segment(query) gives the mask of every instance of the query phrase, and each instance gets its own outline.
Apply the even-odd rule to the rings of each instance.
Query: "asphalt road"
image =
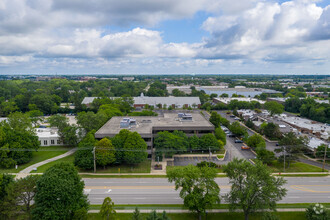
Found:
[[[93,179],[83,179],[85,182],[85,193],[87,194],[91,204],[102,204],[105,197],[111,197],[115,204],[182,204],[183,202],[179,196],[179,192],[174,190],[174,184],[168,182],[166,178],[98,178]],[[279,203],[303,203],[330,202],[330,177],[287,177],[286,180],[288,181],[285,187],[288,191],[286,197]],[[217,178],[216,181],[220,187],[222,196],[230,191],[230,186],[227,178]]]

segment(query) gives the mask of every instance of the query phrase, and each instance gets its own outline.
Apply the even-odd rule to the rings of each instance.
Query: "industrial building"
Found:
[[[185,113],[164,113],[164,116],[138,116],[133,118],[123,117],[113,117],[103,126],[95,133],[95,138],[100,139],[107,137],[113,137],[119,133],[123,129],[127,129],[133,132],[138,132],[148,145],[148,153],[151,154],[151,150],[153,146],[153,139],[157,136],[157,132],[166,131],[172,132],[176,130],[183,131],[188,137],[193,135],[202,136],[208,133],[214,133],[214,126],[199,113],[193,113],[189,114]]]
[[[137,97],[133,97],[134,105],[133,103],[134,108],[144,108],[144,106],[149,105],[149,106],[158,107],[158,106],[162,108],[166,107],[181,108],[187,108],[189,107],[196,108],[201,106],[201,103],[199,97],[171,97],[173,96],[167,97],[150,97],[146,96],[145,97],[143,93],[141,95]],[[82,102],[82,104],[89,106],[97,97],[85,97]],[[119,97],[108,97],[111,99],[121,98]]]

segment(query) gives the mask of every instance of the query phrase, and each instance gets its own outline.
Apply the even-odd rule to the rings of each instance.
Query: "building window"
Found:
[[[54,145],[55,143],[55,141],[53,140],[51,140],[51,144]]]
[[[60,140],[58,138],[57,142],[58,146],[60,144]]]
[[[45,146],[48,145],[47,140],[44,140],[44,144]]]

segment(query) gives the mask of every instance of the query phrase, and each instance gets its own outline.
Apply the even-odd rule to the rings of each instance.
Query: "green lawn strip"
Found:
[[[32,157],[31,161],[25,164],[19,165],[17,171],[15,168],[9,169],[5,169],[1,168],[0,171],[0,173],[17,173],[22,170],[32,165],[37,163],[60,155],[63,154],[72,149],[73,148],[61,146],[52,146],[50,147],[40,147],[38,151],[36,152],[32,152]]]
[[[211,213],[207,214],[207,219],[205,215],[201,218],[204,220],[208,219],[209,220],[216,220],[220,219],[223,220],[244,219],[244,214],[242,213],[236,213],[233,212],[229,213]],[[274,214],[278,216],[280,220],[304,220],[306,219],[305,214],[305,212],[276,212],[278,213]],[[172,219],[173,220],[185,220],[198,219],[198,218],[197,214],[191,213],[167,213],[168,217]],[[124,220],[131,220],[132,218],[132,213],[119,213],[117,214],[116,215],[117,219]],[[104,219],[97,213],[89,213],[88,215],[88,219],[91,220],[99,220]],[[257,213],[255,214],[251,214],[249,217],[250,220],[260,220],[262,215],[261,213]],[[142,218],[145,219],[148,215],[147,213],[142,213]]]
[[[151,169],[151,159],[150,161],[149,159],[145,161],[136,165],[130,165],[124,164],[107,166],[105,169],[101,168],[97,168],[97,173],[150,173]],[[93,173],[93,171],[91,170],[86,170],[88,171],[83,170],[79,170],[79,172],[84,173]]]
[[[80,177],[83,178],[167,178],[167,176],[165,175],[124,175],[126,174],[120,175],[96,175],[84,174],[80,174]]]
[[[133,210],[137,207],[141,210],[148,210],[152,209],[161,210],[165,209],[172,210],[187,210],[187,208],[182,205],[178,204],[140,204],[134,205],[129,204],[125,205],[115,205],[115,209],[118,210]],[[278,205],[277,203],[277,208],[285,209],[285,208],[289,209],[296,208],[306,208],[315,203],[291,203],[293,204],[287,203],[283,204],[279,203]],[[218,204],[213,207],[213,209],[229,209],[229,204]],[[100,210],[101,206],[102,205],[90,205],[90,210]],[[330,208],[330,203],[319,203],[321,204],[326,208]]]
[[[273,174],[273,176],[277,176],[288,177],[322,177],[329,176],[329,174],[305,174],[301,173],[303,174],[280,174],[282,175],[277,174]]]
[[[294,162],[289,164],[291,165],[285,169],[285,173],[289,173],[310,172],[323,172],[321,168],[315,166],[300,162]],[[270,165],[268,166],[272,173],[282,173],[283,171],[283,163],[276,160],[274,160],[272,165]],[[252,161],[256,162],[259,160],[255,159],[252,159]]]
[[[66,162],[73,163],[74,159],[74,154],[70,155],[66,157],[59,159],[55,161],[50,162],[41,166],[37,168],[37,171],[33,171],[30,173],[42,173],[46,171],[47,169],[56,164],[62,162]]]

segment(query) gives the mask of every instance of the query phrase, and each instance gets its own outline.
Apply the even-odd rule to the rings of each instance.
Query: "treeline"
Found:
[[[195,135],[188,137],[184,132],[176,130],[172,132],[165,131],[159,132],[154,140],[154,146],[156,150],[156,156],[162,157],[164,153],[166,157],[170,157],[175,154],[186,153],[192,151],[196,153],[197,151],[199,152],[203,151],[208,152],[209,150],[213,151],[217,151],[221,149],[226,143],[226,137],[223,131],[218,129],[215,133],[216,135],[211,134],[211,133],[198,137]]]
[[[313,120],[326,123],[330,123],[330,105],[325,103],[318,103],[313,99],[312,98],[300,99],[297,97],[292,97],[294,98],[287,99],[285,102],[284,107],[285,105],[285,110],[289,112],[298,113],[302,116]]]
[[[95,130],[90,131],[79,144],[77,152],[75,153],[74,164],[80,168],[86,170],[93,169],[94,165],[94,156],[93,151],[95,146],[95,150],[96,164],[97,166],[106,167],[107,165],[120,164],[124,163],[127,164],[137,164],[142,162],[146,160],[148,155],[147,152],[147,145],[145,142],[137,132],[131,132],[123,128],[117,135],[112,138],[104,138],[99,141],[94,138]]]
[[[13,112],[18,111],[25,112],[33,110],[39,110],[44,114],[66,113],[73,112],[79,112],[86,109],[81,104],[84,97],[131,97],[140,95],[148,84],[145,82],[123,82],[112,80],[100,80],[81,82],[63,79],[52,79],[54,80],[38,82],[26,80],[16,80],[0,81],[0,116],[6,116]],[[61,103],[73,103],[76,109],[72,110],[67,106],[60,106]]]

